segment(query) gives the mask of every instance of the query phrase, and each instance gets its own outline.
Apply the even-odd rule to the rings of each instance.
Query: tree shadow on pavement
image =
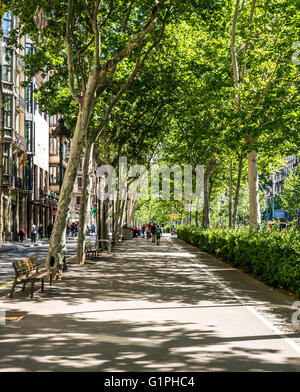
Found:
[[[118,247],[114,253],[83,266],[71,265],[66,275],[70,280],[54,282],[52,287],[46,284],[44,293],[35,292],[34,300],[30,300],[28,291],[17,290],[12,300],[6,300],[4,304],[15,309],[31,312],[18,323],[9,323],[5,326],[0,326],[1,351],[0,356],[0,370],[15,371],[137,371],[300,371],[299,355],[281,356],[280,336],[270,333],[225,333],[215,325],[221,314],[227,314],[229,329],[235,324],[234,316],[242,311],[242,304],[228,292],[217,287],[215,282],[201,269],[197,269],[192,261],[196,256],[192,254],[183,256],[167,243],[158,246],[137,240]],[[247,301],[251,305],[251,295]]]

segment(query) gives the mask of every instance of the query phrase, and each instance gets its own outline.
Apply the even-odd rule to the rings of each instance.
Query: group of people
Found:
[[[95,235],[96,233],[96,228],[94,224],[90,227],[88,225],[86,229],[86,234],[89,235]]]
[[[30,230],[30,234],[31,242],[35,243],[38,235],[38,240],[42,240],[44,235],[44,229],[42,224],[40,224],[38,228],[34,222],[31,226]],[[20,241],[23,242],[26,237],[26,232],[24,228],[20,228],[19,233]],[[48,238],[50,238],[52,230],[53,225],[50,223],[47,228],[47,234]]]
[[[66,237],[68,238],[70,235],[70,233],[72,237],[76,237],[78,234],[78,222],[72,222],[70,226],[69,222],[67,225],[66,232]]]
[[[156,242],[158,246],[160,243],[160,239],[162,235],[162,226],[158,224],[153,224],[149,223],[148,225],[143,224],[141,228],[141,232],[144,239],[146,235],[147,240],[148,239],[152,238],[152,243],[154,243]]]

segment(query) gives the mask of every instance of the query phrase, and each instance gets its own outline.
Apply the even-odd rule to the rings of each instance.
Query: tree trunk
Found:
[[[4,219],[3,212],[4,208],[3,203],[3,163],[4,165],[3,158],[3,152],[4,144],[3,146],[4,136],[4,98],[2,82],[2,66],[0,63],[0,248],[2,247],[3,235]],[[2,39],[0,39],[1,48],[2,46]],[[4,54],[0,53],[1,57]]]
[[[109,239],[108,226],[108,221],[107,223],[108,217],[109,201],[110,200],[106,199],[102,202],[101,225],[101,238],[106,240]],[[108,249],[106,241],[102,243],[102,248],[104,249]]]
[[[230,163],[229,180],[229,223],[228,221],[230,229],[232,226],[232,159],[230,159]]]
[[[123,209],[125,201],[123,199],[122,201],[118,198],[116,203],[115,214],[114,226],[113,239],[117,242],[121,234],[122,217],[123,213]]]
[[[128,224],[132,225],[133,223],[133,218],[136,204],[137,200],[133,199],[130,199],[130,202],[128,208]]]
[[[249,200],[250,212],[249,225],[250,229],[256,229],[261,223],[259,196],[258,172],[258,157],[256,151],[252,151],[248,153],[248,178]]]
[[[244,155],[242,150],[241,153],[239,157],[238,174],[237,182],[236,185],[234,202],[233,219],[233,227],[235,227],[237,222],[237,216],[239,197],[239,193],[240,189],[241,179],[243,165],[243,161]]]
[[[86,138],[85,143],[85,151],[83,169],[83,177],[81,197],[80,204],[80,215],[78,233],[77,241],[77,245],[76,264],[84,264],[85,260],[85,230],[86,226],[87,210],[90,187],[90,171],[94,145],[87,136]]]
[[[66,250],[65,245],[65,233],[71,197],[76,176],[83,148],[85,137],[88,127],[95,99],[95,93],[96,83],[94,89],[90,87],[83,100],[79,105],[79,110],[78,117],[74,134],[68,163],[60,193],[57,212],[50,240],[48,254],[46,263],[49,270],[54,271],[58,277],[61,275]]]
[[[209,198],[208,181],[209,179],[208,174],[206,171],[204,174],[204,180],[203,184],[204,190],[203,209],[202,222],[202,227],[204,228],[208,228],[209,226]]]

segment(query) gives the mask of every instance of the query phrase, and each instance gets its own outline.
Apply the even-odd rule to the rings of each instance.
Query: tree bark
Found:
[[[229,180],[229,223],[228,221],[230,229],[232,226],[232,159],[230,159],[230,163]]]
[[[232,224],[233,222],[233,227],[235,227],[237,222],[237,213],[238,209],[239,195],[241,182],[241,178],[243,165],[243,161],[244,155],[243,150],[242,150],[239,157],[238,171],[238,175],[235,192],[234,202],[233,219]]]
[[[248,153],[248,178],[249,198],[250,216],[249,221],[249,225],[250,229],[256,229],[261,223],[260,205],[259,200],[259,194],[258,171],[258,157],[256,151],[252,151]]]
[[[58,277],[61,275],[66,249],[65,248],[65,233],[71,197],[76,176],[83,148],[83,146],[95,100],[96,82],[96,78],[91,78],[95,80],[90,81],[88,89],[83,100],[79,105],[79,110],[77,122],[72,141],[72,146],[66,171],[64,176],[63,183],[61,188],[56,217],[50,239],[48,254],[46,263],[49,270],[54,271]]]
[[[77,241],[77,245],[76,264],[84,264],[85,260],[85,231],[87,214],[87,210],[90,186],[90,171],[94,145],[91,141],[87,135],[85,142],[85,151],[83,169],[83,177],[81,197],[80,204],[80,215],[78,233]]]
[[[108,222],[107,224],[108,217],[109,201],[110,200],[106,199],[102,202],[102,210],[101,217],[102,215],[101,224],[101,238],[104,239],[108,240],[109,239],[108,226]],[[105,249],[107,249],[107,243],[105,242],[102,243],[102,248]]]
[[[204,228],[208,228],[210,223],[209,210],[209,205],[210,195],[212,188],[212,182],[210,181],[210,177],[213,171],[217,165],[217,159],[213,158],[212,162],[211,162],[209,167],[205,170],[204,175],[203,185],[204,189],[203,196],[203,206],[202,223],[202,227]]]
[[[205,171],[204,176],[204,180],[203,184],[204,188],[203,210],[202,221],[202,227],[204,228],[208,228],[209,226],[209,197],[208,184],[208,180],[209,178],[207,173]]]
[[[2,66],[0,63],[0,248],[2,247],[3,237],[4,217],[3,210],[4,208],[3,203],[3,167],[4,161],[3,163],[4,133],[4,98],[2,82]],[[1,48],[2,46],[2,39],[0,39]],[[1,57],[3,53],[0,53]]]

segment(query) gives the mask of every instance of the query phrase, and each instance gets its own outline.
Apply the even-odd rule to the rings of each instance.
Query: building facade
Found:
[[[10,31],[14,28],[17,21],[15,17],[8,11],[3,18],[2,59],[2,88],[5,102],[4,109],[3,153],[3,181],[2,188],[3,192],[2,196],[3,210],[3,240],[17,240],[19,231],[22,226],[26,229],[28,205],[32,192],[32,184],[30,176],[30,157],[32,141],[32,135],[26,128],[25,115],[26,117],[25,96],[26,92],[22,85],[24,78],[24,65],[22,58],[24,51],[19,49],[12,51],[7,49],[6,45],[6,41]],[[25,47],[25,39],[20,43]]]

